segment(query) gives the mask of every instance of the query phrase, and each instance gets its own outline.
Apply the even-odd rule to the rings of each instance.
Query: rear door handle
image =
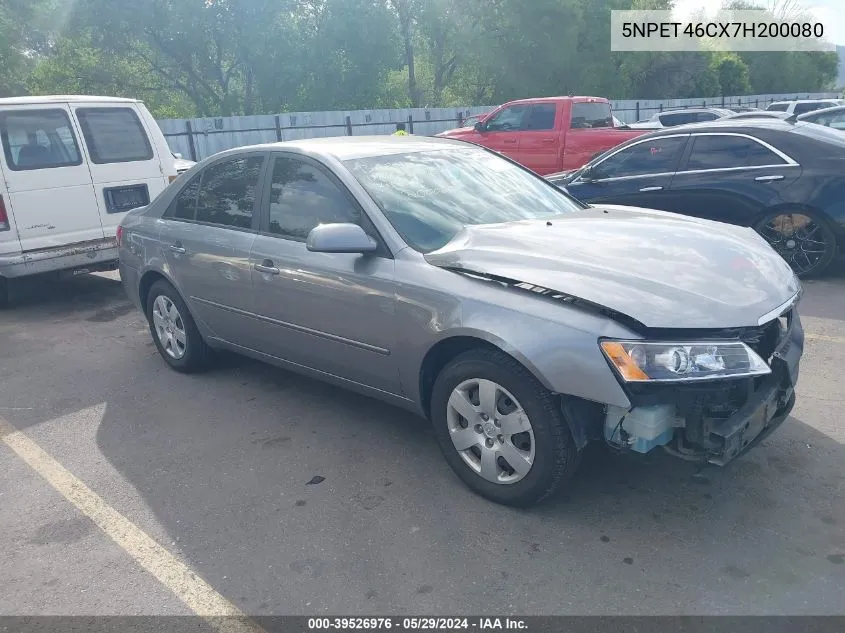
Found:
[[[552,138],[547,138],[545,139],[541,139],[541,142],[544,143],[548,144],[550,143],[554,143],[554,139]]]
[[[185,254],[186,253],[186,249],[181,245],[181,242],[177,242],[169,246],[171,251],[181,254]]]
[[[514,139],[503,139],[502,143],[503,142],[505,144],[514,144],[518,141]]]
[[[663,189],[663,187],[661,186],[650,186],[648,187],[644,187],[639,189],[640,192],[648,192],[659,191]]]
[[[759,181],[763,182],[781,180],[785,177],[782,175],[765,175],[763,176],[759,176],[755,178],[755,181]]]
[[[261,264],[255,264],[254,267],[256,271],[266,274],[276,275],[280,275],[280,269],[274,266],[272,260],[268,259],[264,259]]]

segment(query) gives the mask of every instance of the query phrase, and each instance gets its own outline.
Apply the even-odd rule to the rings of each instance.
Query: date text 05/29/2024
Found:
[[[329,630],[336,631],[381,630],[414,631],[434,631],[463,630],[492,631],[507,630],[527,632],[528,627],[524,619],[509,617],[349,617],[345,618],[329,617],[308,618],[307,626],[309,631]]]

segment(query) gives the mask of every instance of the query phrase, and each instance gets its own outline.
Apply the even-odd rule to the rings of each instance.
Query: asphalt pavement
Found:
[[[211,372],[188,377],[171,371],[159,357],[141,314],[132,308],[114,274],[26,284],[11,310],[0,312],[0,415],[19,442],[0,443],[0,614],[175,615],[193,612],[165,574],[151,574],[136,539],[113,536],[117,519],[93,520],[78,507],[97,498],[130,526],[158,543],[157,565],[184,564],[199,581],[247,614],[438,614],[443,613],[560,614],[845,614],[845,437],[842,369],[845,356],[845,268],[818,280],[807,283],[801,310],[807,337],[796,408],[782,428],[747,455],[723,469],[704,469],[659,453],[638,459],[592,451],[566,493],[539,507],[522,511],[495,506],[465,489],[443,461],[427,422],[396,408],[253,361],[228,356]],[[85,497],[75,506],[42,465]]]

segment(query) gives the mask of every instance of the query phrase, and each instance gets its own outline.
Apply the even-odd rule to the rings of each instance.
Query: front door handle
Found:
[[[504,139],[501,141],[505,144],[514,144],[518,141],[515,139]]]
[[[544,138],[546,139],[541,139],[541,142],[545,144],[555,143],[553,138]]]
[[[755,181],[765,182],[770,181],[782,180],[785,177],[782,175],[765,175],[763,176],[759,176],[755,178]]]
[[[280,275],[280,269],[274,266],[272,260],[268,259],[264,259],[261,264],[255,264],[254,267],[256,271],[266,274],[276,275]]]
[[[181,242],[177,242],[169,246],[171,251],[181,254],[185,254],[186,253],[186,249],[182,246]]]
[[[639,189],[640,192],[647,192],[660,191],[664,188],[661,186],[650,186],[648,187],[644,187]]]

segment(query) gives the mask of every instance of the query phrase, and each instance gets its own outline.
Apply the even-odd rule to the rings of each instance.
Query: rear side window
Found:
[[[556,111],[557,107],[556,104],[550,103],[545,104],[538,104],[531,107],[527,119],[524,130],[529,131],[535,131],[552,130],[555,126]]]
[[[796,104],[794,110],[793,114],[799,115],[820,109],[834,106],[836,104],[832,102],[813,102],[809,103],[800,103]]]
[[[785,164],[785,160],[761,144],[751,139],[742,137],[722,135],[701,135],[693,138],[693,144],[686,170],[694,170],[728,168],[751,166],[761,166]]]
[[[264,159],[261,155],[227,160],[211,166],[203,171],[201,185],[197,199],[195,221],[200,222],[247,229],[251,228],[255,208],[257,188]]]
[[[0,132],[6,161],[10,169],[17,171],[44,169],[78,165],[82,163],[79,148],[66,112],[61,109],[7,111],[0,115]]]
[[[146,133],[135,111],[130,108],[78,108],[76,112],[92,161],[97,164],[131,162],[149,160],[153,158],[153,151]]]
[[[613,120],[610,103],[598,102],[577,102],[572,105],[571,128],[600,128],[613,127]]]
[[[768,106],[766,111],[775,111],[786,112],[788,109],[788,103],[776,103]]]

